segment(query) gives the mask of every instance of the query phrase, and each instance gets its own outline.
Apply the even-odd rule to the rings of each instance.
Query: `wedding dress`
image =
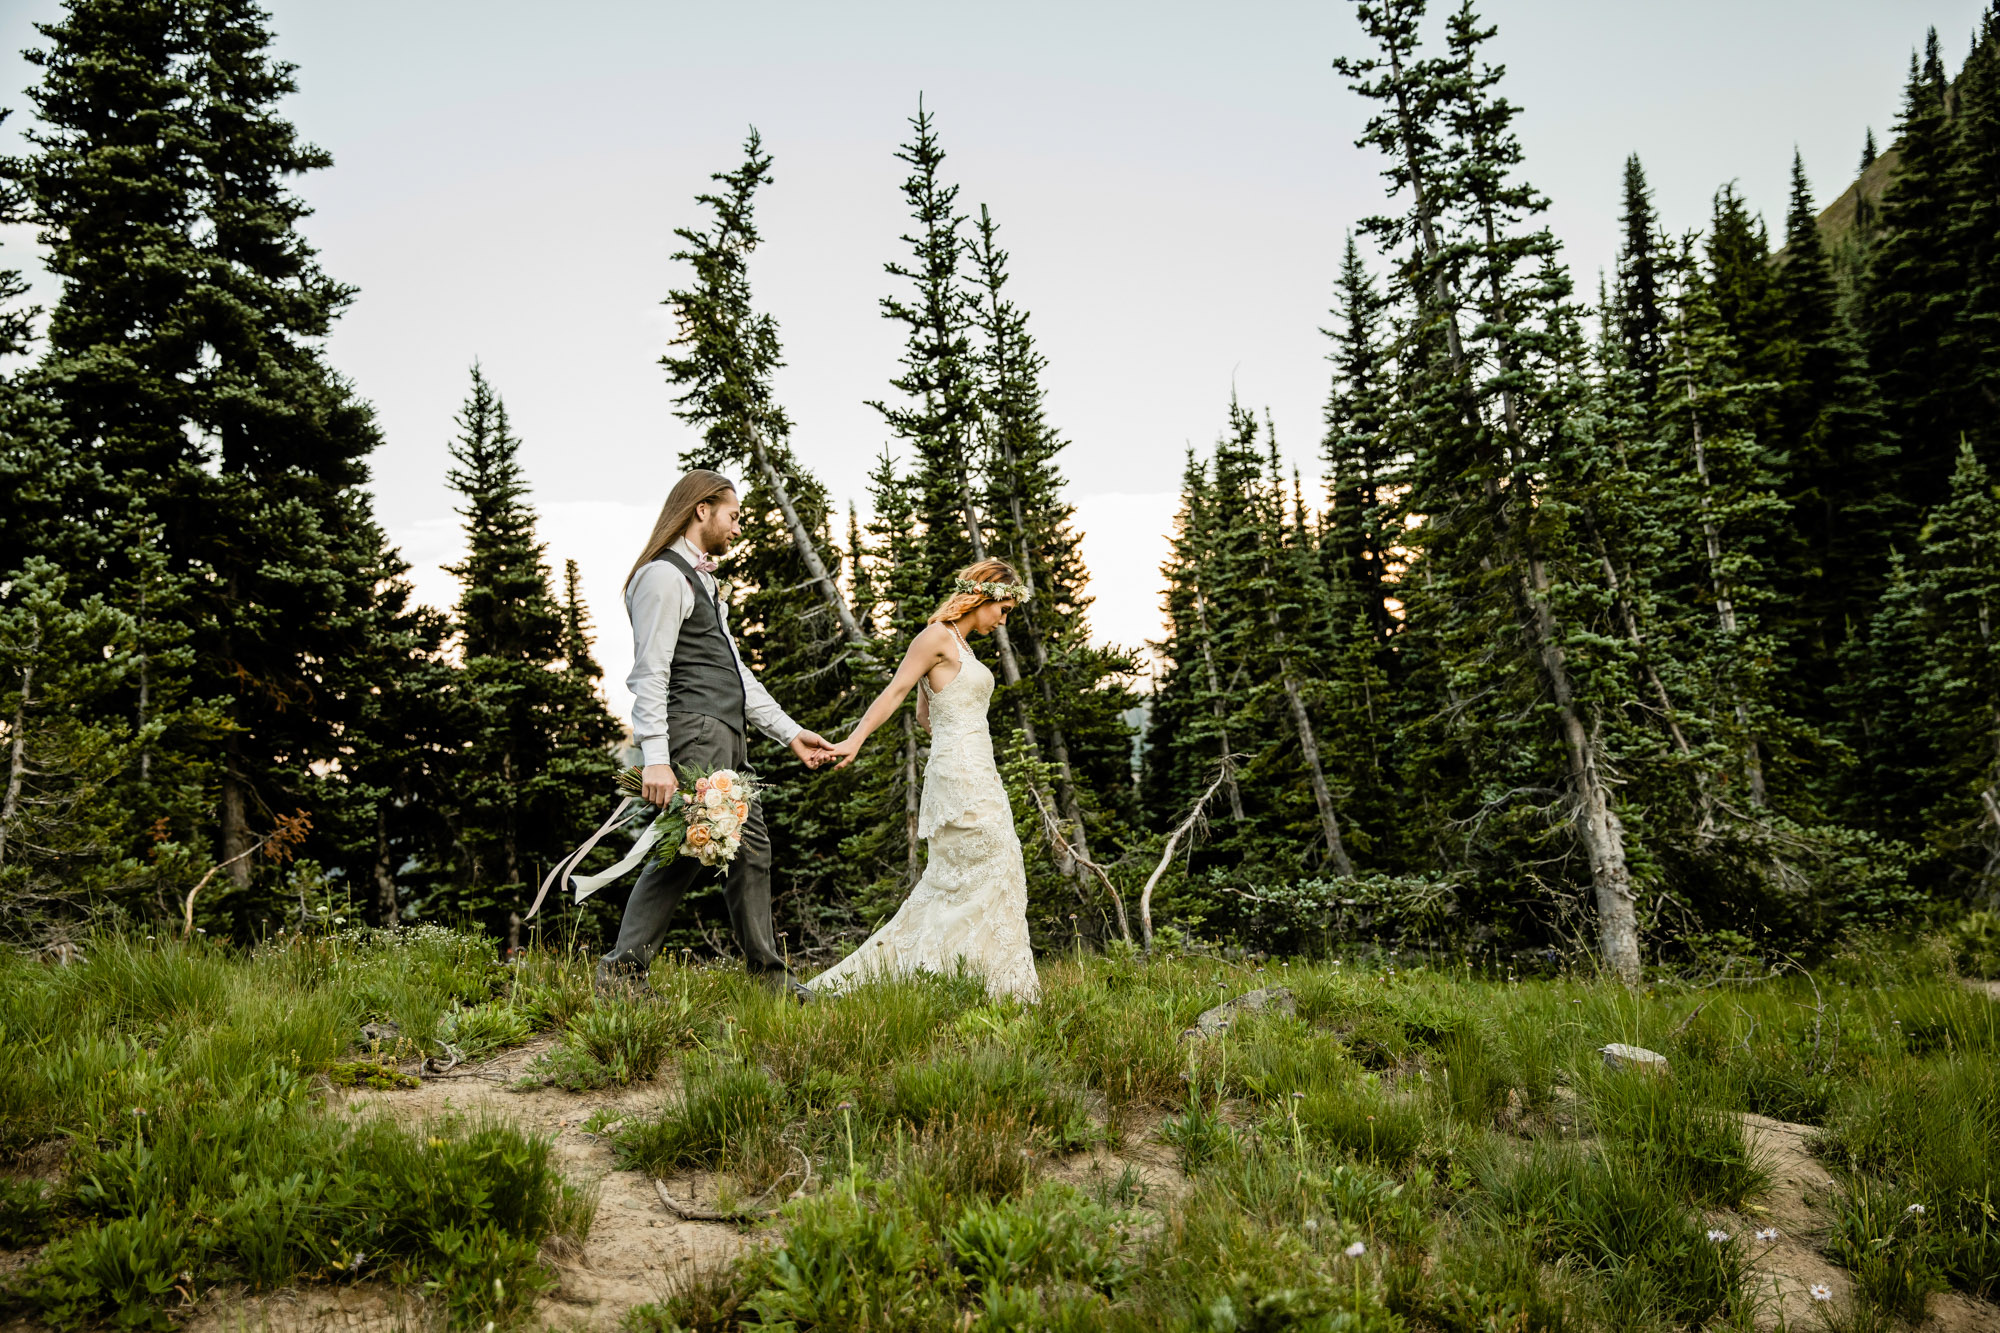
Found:
[[[1011,995],[1033,1002],[1040,989],[1029,942],[1025,868],[1008,797],[997,769],[987,716],[995,679],[955,632],[961,669],[943,689],[931,691],[927,676],[919,683],[928,698],[932,741],[918,816],[918,836],[928,839],[929,861],[921,878],[897,913],[849,956],[811,981],[811,990],[835,992],[870,979],[924,970],[949,975],[961,961],[984,980],[989,996]]]

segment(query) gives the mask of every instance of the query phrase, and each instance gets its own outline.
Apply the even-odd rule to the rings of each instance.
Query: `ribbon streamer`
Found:
[[[639,798],[627,796],[594,834],[578,848],[554,865],[541,883],[537,896],[525,918],[531,919],[536,915],[550,888],[559,881],[568,882],[570,873],[620,821],[629,809]],[[612,871],[602,876],[589,877],[588,881],[575,881],[579,886],[577,901],[631,868],[636,862],[635,857],[643,857],[643,851],[636,843],[634,853],[628,856]],[[657,837],[650,826],[639,840],[648,850]],[[581,889],[581,885],[592,880],[588,890]]]

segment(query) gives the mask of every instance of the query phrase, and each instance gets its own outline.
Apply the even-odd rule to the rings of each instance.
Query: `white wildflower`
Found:
[[[1343,1253],[1350,1258],[1358,1258],[1366,1253],[1366,1245],[1360,1241],[1355,1241],[1346,1247]]]
[[[1730,1240],[1730,1233],[1724,1230],[1716,1229],[1711,1229],[1706,1232],[1709,1242],[1720,1244]]]
[[[1810,1286],[1809,1293],[1813,1300],[1823,1302],[1832,1300],[1833,1294],[1829,1286],[1825,1284],[1815,1283]]]
[[[1777,1240],[1780,1233],[1776,1227],[1759,1229],[1755,1233],[1755,1238],[1761,1242],[1769,1242]]]
[[[1920,1217],[1925,1215],[1927,1211],[1925,1205],[1918,1203],[1913,1203],[1906,1208],[1906,1214]]]

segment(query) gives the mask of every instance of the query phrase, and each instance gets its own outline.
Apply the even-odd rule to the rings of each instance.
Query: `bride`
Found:
[[[926,770],[916,833],[930,844],[926,871],[896,914],[853,953],[809,983],[814,992],[837,992],[864,980],[925,970],[949,975],[960,962],[983,977],[989,995],[1012,995],[1032,1002],[1040,993],[1026,921],[1026,876],[1009,800],[997,770],[986,716],[995,677],[970,651],[966,640],[1004,624],[1009,610],[1030,596],[1011,566],[988,559],[961,571],[950,594],[915,638],[897,671],[851,734],[829,752],[843,768],[853,761],[871,734],[893,715],[914,684],[919,690],[916,721],[932,731],[931,755]]]

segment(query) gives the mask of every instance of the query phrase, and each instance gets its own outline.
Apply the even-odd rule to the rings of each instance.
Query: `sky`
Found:
[[[330,361],[376,409],[385,443],[371,461],[377,508],[427,602],[450,605],[459,522],[445,479],[453,420],[476,360],[507,402],[553,566],[579,560],[613,708],[623,714],[631,650],[618,589],[690,442],[657,364],[673,331],[661,298],[685,277],[672,229],[701,223],[694,196],[735,164],[753,123],[776,160],[751,273],[758,302],[778,319],[788,362],[775,381],[801,458],[841,500],[867,505],[863,478],[889,437],[869,400],[888,396],[900,339],[878,309],[908,226],[896,153],[920,98],[934,115],[962,207],[990,206],[1044,354],[1049,417],[1071,443],[1061,459],[1093,576],[1097,638],[1131,645],[1160,634],[1160,573],[1184,450],[1216,438],[1232,394],[1272,416],[1283,452],[1312,478],[1328,381],[1323,326],[1344,235],[1383,204],[1379,159],[1355,147],[1368,108],[1329,67],[1335,56],[1365,52],[1351,5],[1248,0],[1200,5],[1147,0],[732,3],[477,0],[271,0],[277,53],[300,66],[286,113],[336,164],[296,183],[315,212],[303,225],[329,274],[360,289],[327,345]],[[1639,153],[1670,231],[1699,228],[1724,182],[1780,227],[1795,147],[1823,205],[1850,182],[1867,129],[1889,142],[1911,51],[1935,25],[1955,71],[1984,7],[1978,0],[1487,0],[1530,178],[1554,200],[1548,217],[1585,292],[1616,258],[1622,163]],[[0,106],[15,107],[0,144],[14,152],[35,70],[16,55],[61,8],[54,0],[0,0]],[[32,267],[33,234],[12,228],[0,261]]]

